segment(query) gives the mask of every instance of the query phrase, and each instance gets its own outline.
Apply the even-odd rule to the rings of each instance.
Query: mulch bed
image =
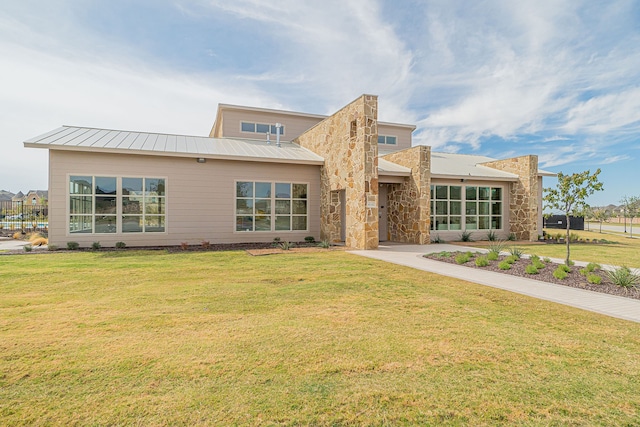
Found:
[[[566,286],[604,293],[629,298],[640,299],[640,288],[626,288],[615,285],[609,280],[606,274],[601,270],[593,272],[603,279],[599,285],[589,283],[584,275],[580,274],[579,271],[582,267],[572,266],[571,271],[565,279],[561,280],[553,276],[553,272],[559,265],[552,262],[546,263],[546,267],[540,270],[538,274],[527,274],[525,271],[526,266],[531,264],[530,260],[523,258],[513,263],[511,270],[501,270],[497,265],[508,256],[500,256],[497,261],[489,261],[489,265],[485,267],[479,267],[475,265],[475,255],[470,261],[461,265],[465,267],[479,269],[531,279]],[[451,252],[451,257],[442,257],[435,253],[424,255],[429,259],[458,265],[455,260],[456,255],[464,253],[465,252]]]

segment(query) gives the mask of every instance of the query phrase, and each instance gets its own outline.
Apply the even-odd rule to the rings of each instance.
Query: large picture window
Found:
[[[123,232],[160,232],[165,231],[166,204],[165,199],[165,180],[161,178],[127,178],[92,176],[78,176],[74,175],[69,178],[69,233],[92,233],[101,234]]]
[[[307,193],[308,185],[299,183],[241,181],[236,183],[236,231],[250,232],[271,231],[306,231],[308,227],[308,206]]]
[[[468,231],[479,230],[499,230],[503,228],[503,187],[465,186],[431,185],[431,230],[464,230]]]

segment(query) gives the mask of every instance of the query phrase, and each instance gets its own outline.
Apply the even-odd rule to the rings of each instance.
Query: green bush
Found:
[[[471,232],[465,231],[463,231],[460,236],[461,241],[466,242],[472,242],[473,240],[471,237]]]
[[[562,264],[558,266],[557,269],[559,269],[565,272],[565,273],[569,273],[571,271],[570,267],[564,264]]]
[[[539,274],[539,272],[537,268],[532,264],[525,266],[525,272],[528,274]]]
[[[489,230],[487,234],[487,239],[490,241],[495,241],[497,240],[497,236],[495,232],[493,230]]]
[[[521,258],[524,253],[522,249],[518,247],[514,246],[507,251],[511,254],[511,256],[516,256],[519,260]]]
[[[498,260],[499,256],[500,255],[496,252],[489,251],[491,252],[488,252],[487,256],[486,256],[488,260],[493,261]]]
[[[118,249],[122,249],[126,248],[126,243],[121,241],[115,243],[115,247]]]
[[[313,243],[315,242],[315,238],[312,236],[307,236],[303,239],[308,243]]]
[[[92,243],[91,247],[93,250],[97,250],[101,248],[101,246],[100,242],[97,241]]]
[[[516,236],[513,232],[508,235],[508,240],[510,241],[514,241],[516,240]]]
[[[31,245],[27,245],[23,246],[24,251],[27,252],[31,252],[32,250],[33,249]]]
[[[606,272],[609,279],[616,285],[627,288],[631,288],[634,287],[640,283],[640,276],[634,274],[627,266],[623,266],[619,268],[611,271]]]
[[[545,257],[544,259],[543,257],[543,262],[548,264],[549,262],[550,264],[551,260],[549,257]]]
[[[294,247],[294,243],[286,241],[284,241],[279,245],[280,249],[285,250],[289,250]]]
[[[498,264],[498,267],[502,270],[507,270],[511,269],[511,264],[504,260]]]
[[[596,284],[597,285],[601,283],[602,279],[601,277],[595,274],[588,274],[587,277],[587,281],[592,284]]]
[[[476,258],[475,261],[476,266],[481,267],[485,267],[489,265],[489,261],[487,258],[487,256],[480,256]]]
[[[503,260],[503,262],[505,262],[509,264],[512,264],[519,260],[519,258],[513,255],[511,255]]]
[[[532,264],[536,269],[540,270],[546,268],[546,264],[539,260],[539,259],[533,261]]]
[[[537,255],[536,254],[532,254],[530,257],[531,262],[540,261],[540,257]]]
[[[560,280],[566,279],[565,278],[569,275],[567,274],[569,273],[560,267],[564,267],[561,265],[553,272],[553,276]]]
[[[79,248],[79,244],[78,242],[70,241],[71,242],[67,242],[67,249],[70,250],[76,250]]]
[[[461,264],[463,264],[469,261],[471,258],[468,253],[460,253],[462,254],[458,254],[455,258],[456,263]]]
[[[436,254],[436,256],[440,258],[448,258],[452,256],[451,252],[447,251],[442,251]]]
[[[328,240],[324,240],[317,245],[320,247],[326,249],[330,248],[330,242]]]
[[[51,244],[47,246],[47,249],[50,251],[56,251],[58,250],[58,246],[56,245],[51,245]]]

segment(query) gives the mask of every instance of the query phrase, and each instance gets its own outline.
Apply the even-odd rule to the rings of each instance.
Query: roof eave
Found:
[[[146,150],[132,149],[127,149],[126,152],[120,149],[99,148],[57,145],[45,145],[36,143],[24,142],[25,148],[33,148],[68,151],[114,154],[137,155],[157,156],[162,157],[201,158],[215,160],[246,161],[253,162],[316,165],[320,166],[324,165],[324,160],[316,160],[294,159],[267,157],[259,157],[211,154],[201,153],[164,152]]]
[[[519,177],[494,176],[486,176],[470,175],[448,174],[439,174],[431,173],[431,178],[446,179],[467,180],[490,181],[503,181],[514,182],[518,181]]]

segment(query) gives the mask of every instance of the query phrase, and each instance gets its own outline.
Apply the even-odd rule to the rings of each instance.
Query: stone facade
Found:
[[[513,182],[510,189],[509,204],[510,214],[509,212],[510,232],[515,234],[517,239],[535,241],[538,235],[538,226],[541,213],[539,203],[540,181],[538,177],[538,158],[534,155],[529,155],[484,163],[482,165],[503,171],[517,174],[519,178],[517,182]]]
[[[325,163],[321,170],[321,238],[334,242],[342,241],[342,229],[346,246],[359,249],[374,249],[378,247],[378,193],[377,96],[363,95],[336,113],[305,132],[293,141],[325,158]],[[343,199],[346,206],[340,206]],[[340,192],[344,192],[344,197],[340,197]]]
[[[405,178],[403,184],[392,184],[388,192],[388,220],[390,236],[390,241],[414,244],[425,244],[430,242],[430,146],[417,146],[383,156],[384,159],[411,169],[411,176]]]

